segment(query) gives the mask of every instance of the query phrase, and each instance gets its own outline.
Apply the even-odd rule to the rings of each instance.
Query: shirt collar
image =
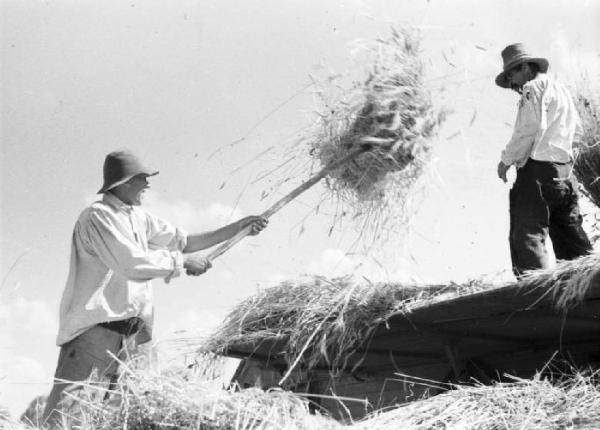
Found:
[[[102,201],[106,204],[116,209],[124,212],[129,213],[133,210],[133,206],[127,204],[122,201],[117,197],[111,193],[105,192]]]
[[[538,73],[534,79],[533,80],[533,81],[540,80],[546,80],[548,79],[548,75],[545,73]]]

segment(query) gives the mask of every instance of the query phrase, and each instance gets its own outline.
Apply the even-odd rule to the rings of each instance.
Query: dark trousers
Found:
[[[104,401],[111,386],[117,380],[119,372],[119,364],[111,354],[123,360],[125,359],[124,336],[115,332],[97,325],[89,329],[71,341],[61,346],[53,387],[48,397],[44,413],[43,422],[51,429],[57,429],[70,428],[83,418],[79,401],[100,404]]]
[[[556,258],[560,260],[571,260],[589,253],[593,249],[582,225],[582,217],[579,209],[576,179],[572,176],[572,163],[564,164],[538,161],[530,159],[523,167],[517,170],[517,176],[509,195],[510,211],[510,228],[509,239],[513,271],[516,276],[520,277],[524,271],[548,267],[548,258],[545,242],[548,235],[550,236]]]
[[[61,346],[53,387],[48,397],[42,421],[51,429],[73,428],[82,418],[80,402],[100,404],[108,399],[120,374],[120,368],[119,361],[124,361],[137,353],[136,333],[143,328],[143,321],[139,318],[135,317],[125,320],[102,323],[92,327],[74,339]]]

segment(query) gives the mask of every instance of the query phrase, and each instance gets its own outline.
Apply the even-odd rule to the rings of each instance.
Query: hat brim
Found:
[[[507,77],[507,72],[511,69],[523,63],[530,62],[536,63],[540,68],[540,73],[546,73],[548,69],[549,65],[548,59],[541,58],[524,57],[506,65],[501,73],[496,76],[495,83],[499,86],[503,88],[509,88],[509,85]]]
[[[97,192],[97,194],[101,194],[111,190],[112,189],[128,181],[135,176],[140,175],[144,175],[147,177],[158,175],[159,171],[148,171],[150,172],[145,172],[135,173],[113,183],[108,184],[104,184],[102,188]]]

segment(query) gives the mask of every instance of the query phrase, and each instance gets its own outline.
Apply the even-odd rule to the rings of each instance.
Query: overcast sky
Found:
[[[72,226],[81,210],[94,199],[102,181],[101,168],[105,154],[117,148],[130,148],[160,170],[144,203],[154,213],[191,232],[215,228],[238,217],[264,211],[280,194],[260,200],[268,182],[251,183],[260,173],[279,163],[284,149],[305,133],[316,107],[310,76],[345,71],[354,66],[349,53],[353,40],[388,36],[390,25],[421,29],[429,84],[436,100],[453,110],[434,147],[435,169],[409,236],[398,237],[366,256],[351,246],[357,234],[350,224],[329,234],[332,208],[310,214],[324,190],[318,186],[274,216],[264,234],[247,240],[213,263],[215,267],[199,278],[180,278],[168,285],[155,281],[157,338],[164,340],[180,329],[211,330],[239,300],[276,281],[308,273],[332,276],[355,272],[373,279],[403,280],[412,278],[425,282],[459,281],[484,274],[509,273],[507,188],[495,174],[500,150],[509,138],[516,111],[516,96],[493,85],[493,79],[501,69],[500,49],[520,40],[551,62],[551,73],[571,84],[584,72],[595,80],[599,78],[600,3],[593,1],[398,1],[172,1],[24,1],[1,1],[1,170],[0,402],[19,415],[34,396],[49,391],[58,351],[55,345],[58,305],[67,274]]]

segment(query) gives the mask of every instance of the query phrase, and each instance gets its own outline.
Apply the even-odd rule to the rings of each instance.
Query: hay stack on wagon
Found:
[[[459,284],[419,286],[388,283],[371,283],[350,278],[328,279],[314,277],[282,284],[251,297],[234,309],[221,327],[201,349],[244,359],[235,378],[243,386],[261,385],[265,388],[279,385],[294,391],[313,393],[315,401],[339,419],[358,419],[373,410],[445,391],[414,385],[420,378],[447,383],[467,382],[473,378],[486,383],[502,380],[505,373],[530,378],[552,358],[563,366],[600,366],[597,346],[600,340],[600,256],[590,255],[577,260],[560,263],[556,269],[533,272],[519,282],[494,285],[482,280]],[[326,394],[349,398],[367,398],[370,406],[349,402],[342,407],[336,402],[317,399]],[[391,382],[397,371],[414,377]]]
[[[286,339],[285,356],[290,365],[299,359],[310,368],[324,361],[334,371],[343,369],[349,355],[356,351],[376,327],[386,323],[390,317],[400,314],[410,315],[416,309],[426,308],[432,304],[478,293],[486,294],[507,289],[527,296],[532,302],[550,300],[557,311],[565,311],[581,302],[590,289],[597,290],[596,277],[600,276],[600,256],[590,255],[577,260],[561,262],[557,268],[532,272],[519,282],[496,285],[484,280],[474,280],[464,284],[429,285],[386,283],[371,283],[349,277],[330,279],[311,275],[295,281],[286,281],[275,287],[264,290],[244,301],[234,308],[217,331],[208,340],[201,350],[225,354],[230,347],[241,342],[248,343],[270,339]]]
[[[389,283],[372,284],[349,277],[330,279],[314,276],[307,276],[294,281],[286,281],[275,287],[267,289],[239,304],[228,316],[222,325],[203,346],[202,351],[210,351],[220,354],[227,353],[230,347],[242,343],[262,342],[268,339],[279,341],[285,339],[285,358],[290,366],[299,361],[310,370],[324,361],[334,374],[346,367],[348,358],[359,348],[377,326],[384,323],[393,313],[407,311],[414,306],[484,290],[486,285],[476,282],[461,285],[457,284],[424,286]]]

